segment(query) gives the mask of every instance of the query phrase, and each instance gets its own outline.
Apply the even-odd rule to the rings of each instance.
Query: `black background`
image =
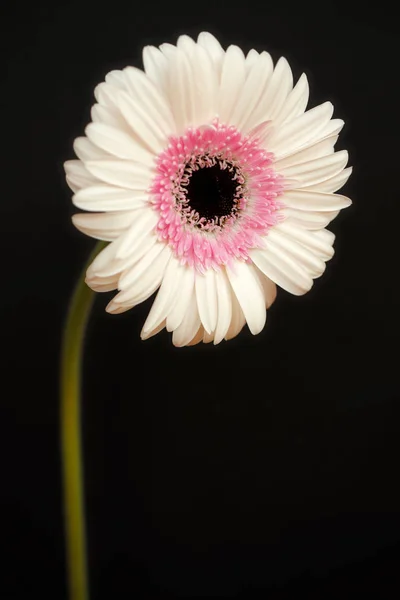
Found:
[[[398,300],[399,178],[399,106],[398,49],[394,9],[380,3],[353,9],[346,3],[322,2],[318,4],[200,2],[135,4],[130,3],[38,2],[27,7],[6,1],[2,8],[2,120],[1,259],[2,425],[2,543],[7,554],[0,567],[0,598],[66,598],[61,500],[58,418],[58,372],[61,331],[69,297],[93,243],[71,227],[71,193],[64,181],[62,162],[73,157],[72,143],[88,122],[94,86],[112,69],[141,64],[141,48],[146,44],[175,43],[178,34],[211,30],[225,46],[235,42],[247,52],[251,47],[287,57],[297,78],[305,69],[311,85],[311,106],[330,98],[346,123],[338,148],[348,148],[354,173],[344,191],[355,202],[329,226],[337,236],[335,256],[310,293],[298,299],[280,291],[263,332],[255,338],[246,330],[230,343],[175,349],[165,332],[144,343],[138,337],[151,300],[122,316],[108,316],[103,309],[112,294],[98,295],[89,326],[85,358],[84,435],[92,599],[114,598],[213,597],[285,598],[357,598],[369,591],[380,598],[396,598],[400,589],[399,448],[399,304]]]

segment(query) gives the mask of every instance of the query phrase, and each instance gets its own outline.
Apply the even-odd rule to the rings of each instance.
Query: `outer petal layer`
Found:
[[[346,150],[334,151],[343,120],[333,118],[333,106],[329,101],[306,111],[309,94],[308,80],[304,73],[294,85],[291,68],[284,57],[274,63],[269,53],[252,50],[245,56],[240,48],[233,45],[224,50],[214,35],[202,31],[196,41],[183,34],[175,45],[163,44],[158,48],[147,46],[143,52],[144,72],[134,67],[111,71],[95,90],[96,101],[91,111],[92,121],[73,145],[78,159],[65,162],[66,179],[73,192],[73,205],[88,212],[72,216],[75,227],[91,237],[111,242],[89,266],[86,283],[98,292],[119,291],[105,309],[112,314],[122,313],[157,293],[142,330],[141,339],[148,339],[165,328],[171,333],[175,347],[233,339],[247,324],[252,335],[263,331],[268,310],[275,300],[278,286],[295,295],[305,294],[324,270],[333,253],[334,234],[324,229],[351,200],[337,193],[351,174]],[[206,230],[200,220],[191,231],[190,211],[183,212],[177,178],[186,179],[189,161],[198,168],[212,167],[215,155],[226,170],[235,161],[235,179],[242,187],[240,216],[224,238],[224,224]]]

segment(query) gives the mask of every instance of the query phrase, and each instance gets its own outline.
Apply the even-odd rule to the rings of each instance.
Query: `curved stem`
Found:
[[[64,516],[65,526],[67,571],[69,586],[69,600],[89,600],[86,548],[82,449],[81,442],[81,419],[80,402],[81,374],[84,338],[88,319],[94,300],[94,294],[85,283],[85,275],[87,267],[93,259],[104,246],[104,242],[99,242],[88,260],[72,296],[63,335],[61,362],[61,409],[60,413],[61,423],[61,453],[63,473]]]

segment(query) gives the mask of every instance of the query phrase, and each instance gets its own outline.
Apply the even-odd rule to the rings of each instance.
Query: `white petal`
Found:
[[[281,210],[281,212],[287,219],[298,227],[313,230],[318,230],[325,227],[337,216],[339,211],[319,212],[315,212],[304,210],[299,210],[291,208],[286,208]]]
[[[94,278],[90,279],[86,278],[85,281],[89,287],[93,290],[97,292],[107,292],[112,291],[116,289],[118,284],[118,275],[114,275],[107,278]]]
[[[103,182],[113,185],[134,190],[138,190],[144,192],[149,188],[153,174],[150,168],[146,166],[136,162],[126,160],[108,159],[110,160],[87,161],[85,164],[86,170],[90,172],[93,177],[98,179],[87,185],[92,185],[96,183]]]
[[[248,74],[251,70],[253,66],[257,61],[259,56],[260,56],[258,52],[254,49],[251,49],[246,56],[246,71]]]
[[[121,274],[125,272],[135,264],[136,264],[140,261],[150,252],[154,245],[158,243],[158,237],[155,232],[152,232],[141,240],[140,244],[136,244],[135,247],[131,247],[129,254],[125,257],[121,259],[116,257],[116,261],[120,262],[120,267],[119,271]],[[121,237],[125,238],[125,236],[130,234],[128,229]],[[119,246],[119,247],[123,244],[123,238]],[[164,245],[162,242],[161,244],[162,248]],[[116,253],[117,255],[118,248]]]
[[[160,48],[161,52],[165,55],[168,61],[174,56],[177,51],[177,47],[174,45],[170,43],[162,43],[159,48]],[[168,64],[168,70],[170,66],[170,65],[169,61]]]
[[[133,253],[141,244],[144,239],[149,235],[155,235],[153,231],[158,221],[158,215],[153,209],[147,209],[141,210],[139,209],[134,212],[134,220],[125,235],[123,240],[116,253],[116,259],[124,259]]]
[[[160,253],[164,250],[165,244],[158,242],[157,236],[149,236],[151,241],[150,241],[146,251],[135,263],[124,270],[121,275],[118,285],[119,290],[123,291],[131,288],[144,276],[145,272],[151,269],[153,264],[157,259]]]
[[[133,133],[143,145],[147,147],[152,153],[157,154],[161,152],[164,148],[170,131],[166,131],[163,127],[162,121],[155,119],[155,113],[147,112],[147,107],[124,92],[119,92],[117,99],[118,107]]]
[[[317,184],[326,180],[342,172],[348,161],[348,152],[344,150],[329,155],[283,169],[279,171],[287,180],[297,181],[287,189],[296,188],[302,188],[308,186]]]
[[[331,136],[308,147],[300,151],[285,157],[274,162],[274,168],[279,172],[284,169],[324,156],[334,153],[334,146],[339,136],[335,136]]]
[[[179,49],[189,56],[192,57],[195,51],[197,45],[195,41],[189,36],[185,34],[178,36],[177,45],[178,49]]]
[[[86,127],[85,132],[89,140],[99,148],[103,150],[107,153],[115,157],[123,159],[130,159],[151,167],[154,165],[154,155],[143,147],[140,143],[131,136],[126,133],[108,125],[100,123],[91,123]]]
[[[196,334],[192,340],[187,344],[185,345],[189,346],[193,346],[203,341],[203,339],[205,332],[203,326],[200,326]]]
[[[254,110],[260,101],[268,81],[272,74],[273,70],[273,65],[271,57],[268,53],[264,52],[253,60],[252,67],[248,70],[245,83],[240,93],[231,118],[230,122],[248,132],[256,123],[258,119],[254,119]]]
[[[343,187],[352,173],[352,167],[350,167],[345,169],[340,173],[323,182],[303,188],[304,193],[307,190],[311,191],[326,192],[335,192]]]
[[[92,290],[98,293],[103,293],[107,292],[114,291],[116,286],[114,284],[110,284],[100,285],[100,284],[91,288]]]
[[[159,90],[165,93],[167,88],[168,66],[168,62],[166,58],[158,48],[151,46],[146,46],[143,50],[143,58],[144,70],[149,78]]]
[[[74,205],[82,209],[92,211],[119,211],[134,210],[140,208],[146,208],[149,204],[149,198],[148,194],[138,191],[105,185],[89,186],[79,191],[72,198]]]
[[[121,273],[138,261],[148,252],[154,243],[156,236],[150,235],[146,237],[136,249],[123,259],[118,259],[116,256],[117,252],[129,230],[129,229],[121,233],[121,235],[101,252],[94,260],[87,270],[86,276],[90,281],[107,278],[116,275],[120,276]]]
[[[106,309],[109,312],[123,312],[142,302],[151,296],[161,284],[168,263],[172,254],[170,248],[164,245],[161,251],[153,261],[150,268],[144,271],[142,276],[130,287],[119,292],[108,305]],[[119,310],[123,307],[123,311]]]
[[[325,262],[311,250],[298,241],[289,234],[282,231],[282,228],[274,227],[268,233],[266,246],[271,248],[271,242],[275,244],[281,253],[291,257],[308,272],[314,278],[319,277],[325,270]],[[298,230],[297,226],[292,226],[292,229],[296,228]]]
[[[218,77],[221,77],[222,67],[223,61],[225,53],[222,47],[216,38],[211,34],[207,32],[201,32],[198,37],[198,44],[206,50],[210,56],[213,64],[216,70]]]
[[[335,238],[335,234],[327,229],[321,229],[312,233],[312,235],[323,243],[329,246],[325,253],[324,248],[318,249],[322,254],[326,254],[330,259],[333,254],[332,249],[329,247],[333,245]]]
[[[215,271],[212,269],[208,269],[204,274],[198,273],[195,274],[195,288],[200,318],[205,330],[209,333],[213,332],[215,329],[217,321],[217,296],[215,276]]]
[[[290,92],[282,106],[280,111],[276,113],[274,120],[274,124],[279,125],[292,120],[298,116],[304,113],[308,102],[309,94],[309,87],[306,75],[303,73],[294,88]]]
[[[261,272],[254,264],[254,271],[258,278],[260,282],[263,289],[266,307],[268,309],[272,305],[276,298],[277,294],[277,288],[275,283]]]
[[[160,332],[164,329],[166,324],[166,320],[164,319],[158,326],[151,331],[145,334],[142,334],[141,338],[142,340],[146,340],[154,336]]]
[[[142,334],[146,334],[153,329],[163,320],[167,317],[177,299],[182,272],[179,268],[179,261],[173,256],[171,256],[166,269],[162,283],[148,316],[142,330]]]
[[[218,113],[222,122],[229,123],[231,115],[245,83],[245,58],[241,49],[238,46],[230,45],[225,54],[222,67],[221,81],[218,102]]]
[[[201,325],[197,304],[195,289],[193,288],[192,294],[190,300],[188,307],[181,323],[173,333],[172,339],[174,346],[181,347],[186,345],[193,341]]]
[[[106,278],[121,273],[124,268],[124,262],[116,259],[116,253],[124,238],[126,231],[121,236],[111,243],[98,254],[88,268],[86,274],[87,278],[91,280],[101,278]]]
[[[116,87],[105,82],[104,82],[95,87],[94,93],[98,104],[93,106],[91,110],[91,114],[93,122],[101,122],[122,130],[128,132],[129,132],[129,127],[118,106],[118,97],[120,93],[126,93],[127,87],[125,85],[123,89],[120,87]]]
[[[104,310],[109,313],[115,315],[123,313],[129,311],[132,307],[133,306],[128,306],[116,304],[115,305],[113,300],[111,300]]]
[[[333,233],[323,229],[318,231],[311,231],[300,228],[289,222],[285,221],[272,228],[275,230],[283,233],[313,251],[325,260],[332,258],[334,251],[332,245],[335,238]]]
[[[118,246],[118,240],[109,244],[102,250],[98,253],[88,268],[86,274],[87,278],[91,279],[106,278],[117,274],[119,270],[110,270],[111,265],[114,263],[116,247]]]
[[[285,123],[280,127],[276,127],[269,138],[269,150],[274,153],[276,158],[292,153],[301,148],[316,142],[326,136],[319,136],[320,133],[330,120],[333,113],[333,105],[329,102],[325,102],[290,121]]]
[[[94,145],[92,142],[85,137],[79,137],[74,140],[73,145],[74,150],[79,159],[84,162],[90,160],[96,160],[100,159],[109,158],[108,153]]]
[[[193,81],[194,88],[193,103],[193,125],[196,126],[211,122],[216,115],[217,109],[218,80],[216,71],[212,64],[211,59],[203,47],[196,45],[193,57],[191,61],[194,74]]]
[[[312,289],[313,281],[310,275],[294,260],[280,252],[280,249],[271,242],[265,249],[254,249],[250,251],[250,257],[258,268],[269,278],[282,288],[295,295],[301,295]]]
[[[214,338],[214,333],[208,334],[204,329],[203,336],[203,343],[207,344],[213,342]]]
[[[167,97],[151,80],[143,71],[134,67],[126,67],[124,70],[127,80],[128,87],[131,95],[146,106],[146,110],[154,121],[157,122],[159,127],[168,134],[176,133],[175,123],[171,109],[168,103]]]
[[[294,146],[289,145],[287,148],[280,151],[275,156],[277,160],[275,162],[283,160],[297,153],[301,157],[305,155],[307,150],[310,150],[310,154],[312,152],[311,148],[313,148],[318,144],[326,140],[332,140],[332,138],[337,136],[341,129],[343,128],[344,122],[339,119],[332,119],[326,123],[318,133],[316,137],[306,142],[300,146]],[[268,137],[268,141],[277,128],[272,126],[271,128],[272,132]]]
[[[231,322],[232,314],[232,290],[227,277],[225,269],[222,269],[216,273],[216,278],[217,300],[218,311],[217,322],[215,330],[214,344],[219,344],[227,334]]]
[[[127,211],[123,213],[110,212],[104,213],[79,213],[72,216],[72,221],[77,229],[93,238],[107,241],[111,241],[115,239],[125,230],[130,226],[134,218],[134,212]]]
[[[230,340],[237,336],[243,328],[246,323],[246,319],[237,299],[236,295],[233,293],[231,294],[232,306],[232,313],[231,322],[227,333],[224,340]]]
[[[189,63],[189,59],[183,51],[175,48],[174,52],[169,60],[168,83],[168,96],[170,100],[172,110],[178,133],[182,134],[188,126],[193,125],[194,119],[194,74]]]
[[[262,288],[255,274],[252,265],[241,261],[235,261],[232,267],[227,267],[226,270],[230,283],[242,309],[251,333],[255,335],[261,332],[264,327],[266,320],[266,314],[264,297]]]
[[[63,163],[66,174],[66,180],[70,188],[75,192],[76,192],[80,189],[88,186],[95,185],[99,183],[98,179],[92,174],[88,170],[83,164],[80,160],[70,160]]]
[[[269,120],[274,118],[281,108],[293,87],[293,76],[289,65],[287,61],[284,57],[281,57],[276,65],[263,98],[261,98],[260,107],[263,111],[262,120]]]
[[[248,134],[250,137],[255,138],[258,144],[265,147],[268,147],[268,139],[273,131],[272,121],[265,121],[260,123],[249,131]]]
[[[115,106],[115,98],[117,94],[119,89],[121,89],[120,86],[116,87],[106,82],[102,82],[96,86],[94,90],[94,94],[95,98],[100,105],[107,107],[114,108]]]
[[[195,277],[193,269],[185,265],[179,265],[179,267],[183,272],[178,297],[175,303],[167,317],[167,331],[174,331],[182,322],[189,305],[191,299],[194,286]]]
[[[120,70],[114,70],[106,74],[105,79],[106,83],[114,87],[122,90],[126,90],[127,88],[126,79],[124,76],[123,72]]]
[[[285,58],[280,58],[274,70],[271,58],[267,53],[261,53],[266,55],[267,60],[266,69],[264,76],[265,83],[262,88],[260,96],[254,109],[251,113],[244,127],[246,131],[253,128],[261,122],[270,121],[280,109],[281,105],[285,102],[286,98],[293,86],[293,78],[291,70]]]
[[[129,127],[119,110],[115,106],[111,107],[99,104],[95,104],[91,109],[91,117],[93,122],[98,123],[102,123],[113,127],[122,131],[129,132]]]
[[[329,212],[327,213],[323,213],[327,216],[329,216],[329,222],[333,221],[339,214],[342,211],[338,210],[336,211]],[[313,228],[309,227],[307,228],[311,229]],[[351,201],[350,202],[351,204]]]
[[[286,206],[297,210],[310,211],[325,211],[327,212],[339,210],[347,207],[351,205],[351,200],[344,196],[337,194],[314,191],[308,189],[299,189],[285,190],[280,199],[284,204]]]
[[[343,128],[345,122],[341,119],[332,119],[327,122],[319,133],[319,139],[324,139],[330,137],[334,135],[338,135]]]

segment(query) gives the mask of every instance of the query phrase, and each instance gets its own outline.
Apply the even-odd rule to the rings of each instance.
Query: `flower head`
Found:
[[[294,87],[291,69],[283,57],[274,66],[269,53],[252,50],[246,55],[235,45],[225,51],[210,33],[200,33],[197,43],[187,36],[181,36],[175,46],[146,47],[143,52],[144,71],[131,67],[109,73],[95,91],[96,103],[92,109],[92,122],[73,144],[78,160],[66,161],[67,182],[74,192],[73,204],[89,212],[73,215],[74,225],[89,236],[111,242],[92,262],[87,272],[87,284],[96,291],[119,291],[105,309],[112,314],[127,311],[159,290],[141,333],[143,340],[165,328],[173,333],[173,343],[178,346],[234,338],[246,323],[253,334],[259,334],[266,322],[266,310],[276,298],[276,285],[295,295],[305,294],[325,269],[325,262],[333,256],[333,234],[324,227],[352,202],[336,192],[349,179],[348,152],[333,150],[344,121],[332,118],[334,108],[329,101],[306,112],[309,87],[304,73]]]

